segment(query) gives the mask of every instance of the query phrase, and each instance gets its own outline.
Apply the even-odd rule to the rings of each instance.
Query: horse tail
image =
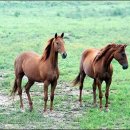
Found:
[[[73,86],[78,85],[76,84],[80,84],[80,78],[81,78],[83,74],[85,74],[83,67],[83,63],[85,58],[85,54],[84,53],[86,52],[83,52],[81,57],[80,64],[80,71],[76,78],[73,80]]]
[[[82,74],[83,71],[84,73],[83,68],[82,59],[81,57],[80,67],[80,71],[76,78],[73,80],[73,86],[78,85],[76,84],[80,84],[80,78]]]
[[[18,87],[17,84],[16,77],[15,79],[13,88],[11,92],[11,97],[13,94],[14,96],[16,92]]]
[[[75,79],[73,81],[73,86],[75,86],[75,85],[80,83],[80,72]]]

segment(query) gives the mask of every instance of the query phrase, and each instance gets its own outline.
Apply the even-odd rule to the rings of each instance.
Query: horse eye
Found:
[[[125,57],[125,55],[126,54],[122,53],[122,56]]]

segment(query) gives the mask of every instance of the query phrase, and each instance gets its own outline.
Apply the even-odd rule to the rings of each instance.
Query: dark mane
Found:
[[[94,60],[97,61],[105,55],[107,51],[111,49],[113,46],[114,48],[118,45],[114,43],[110,44],[109,44],[105,47],[100,50]]]
[[[52,41],[53,43],[54,38],[53,38],[49,40],[48,43],[48,44],[45,49],[41,58],[41,60],[45,60],[44,61],[48,59],[50,55],[51,47]]]

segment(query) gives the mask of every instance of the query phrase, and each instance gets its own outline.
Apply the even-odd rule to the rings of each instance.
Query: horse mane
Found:
[[[114,43],[110,43],[112,44],[109,44],[100,50],[96,56],[94,60],[97,61],[103,57],[106,53],[108,51],[113,47],[114,48],[118,45]]]
[[[41,58],[41,60],[44,60],[45,61],[49,58],[51,49],[51,45],[54,39],[55,38],[51,38],[48,42],[48,43],[45,49]]]

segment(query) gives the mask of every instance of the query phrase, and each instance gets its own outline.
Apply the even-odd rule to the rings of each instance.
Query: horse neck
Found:
[[[54,44],[51,45],[50,55],[48,59],[50,62],[50,63],[52,66],[54,68],[58,67],[58,51],[57,53],[54,49]]]
[[[108,68],[110,65],[114,57],[113,56],[114,50],[112,49],[110,50],[108,50],[104,56],[103,59],[103,65],[106,70],[108,70]]]

